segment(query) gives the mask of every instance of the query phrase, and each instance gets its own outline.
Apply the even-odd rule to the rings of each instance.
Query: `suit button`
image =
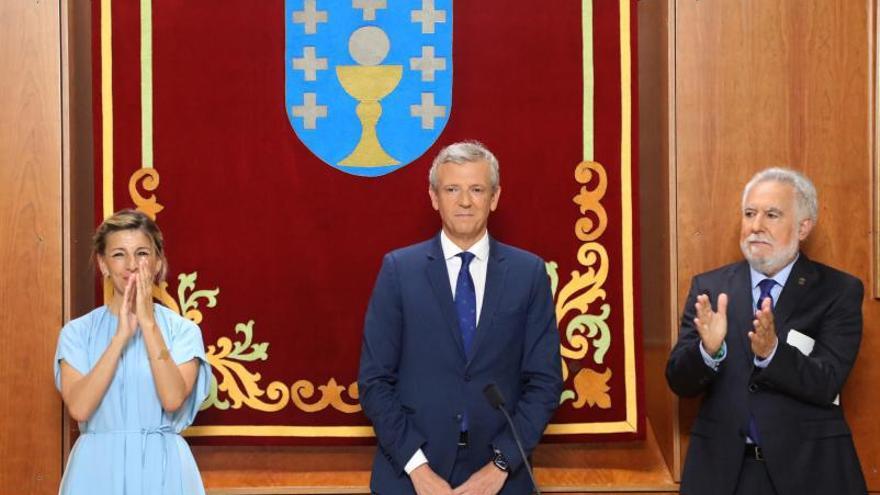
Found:
[[[753,393],[757,391],[758,389],[758,385],[754,383],[750,383],[748,387],[748,390]]]
[[[467,382],[471,381],[471,376],[469,374],[465,374],[464,376],[464,380]]]
[[[456,422],[461,422],[463,418],[463,416],[460,412],[459,414],[456,414],[454,418]]]

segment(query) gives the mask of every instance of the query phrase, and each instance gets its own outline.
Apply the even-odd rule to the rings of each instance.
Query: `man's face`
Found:
[[[795,189],[789,184],[769,180],[756,184],[749,192],[743,206],[740,245],[743,254],[754,269],[771,277],[794,259],[798,251],[800,242],[806,238],[812,228],[813,221],[809,219],[799,220],[795,197]]]
[[[493,191],[491,186],[489,165],[485,160],[458,164],[449,162],[439,165],[437,172],[437,191],[429,187],[429,193],[434,209],[440,213],[444,231],[450,239],[463,249],[467,249],[483,236],[486,230],[489,213],[496,209],[500,193],[500,186]]]

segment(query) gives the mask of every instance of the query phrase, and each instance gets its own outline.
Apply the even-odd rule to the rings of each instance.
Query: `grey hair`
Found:
[[[442,149],[433,161],[432,165],[429,171],[429,182],[431,189],[436,191],[438,187],[438,170],[439,166],[445,163],[452,163],[459,164],[485,161],[489,164],[490,184],[493,191],[497,190],[500,183],[499,163],[493,153],[480,142],[472,140],[468,140],[451,144]]]
[[[771,181],[783,183],[791,185],[795,191],[797,207],[800,216],[799,220],[809,219],[816,223],[818,215],[818,202],[816,189],[813,184],[807,177],[800,173],[790,169],[774,167],[763,170],[755,174],[752,178],[746,185],[743,191],[742,200],[743,207],[745,207],[746,199],[753,187],[760,183]]]

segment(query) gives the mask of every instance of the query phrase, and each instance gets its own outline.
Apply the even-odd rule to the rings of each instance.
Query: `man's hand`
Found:
[[[409,476],[414,486],[415,490],[418,495],[432,495],[437,494],[448,495],[453,493],[449,484],[435,473],[426,462],[419,466],[412,471]]]
[[[761,309],[756,312],[756,317],[753,322],[754,330],[749,332],[748,335],[751,342],[751,348],[758,360],[766,359],[773,351],[777,345],[778,338],[776,332],[771,302],[769,298],[765,298],[761,305]]]
[[[507,478],[508,473],[499,469],[491,462],[475,473],[464,483],[453,490],[454,495],[495,495],[501,490]]]
[[[711,303],[708,296],[704,294],[699,295],[695,304],[696,316],[693,322],[700,336],[703,347],[709,355],[715,355],[720,349],[726,336],[727,328],[727,309],[728,299],[726,293],[722,293],[718,296],[717,303],[717,311],[712,311]]]

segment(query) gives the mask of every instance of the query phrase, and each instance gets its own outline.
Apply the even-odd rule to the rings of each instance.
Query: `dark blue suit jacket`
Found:
[[[510,430],[502,414],[489,405],[482,392],[489,382],[499,385],[528,453],[536,446],[558,403],[562,387],[558,332],[548,277],[542,260],[534,255],[491,239],[483,304],[470,359],[465,356],[446,265],[438,235],[431,240],[386,254],[367,310],[358,380],[360,401],[367,416],[372,421],[379,443],[373,466],[371,490],[383,494],[413,493],[413,486],[403,467],[420,447],[434,472],[448,480],[455,462],[462,414],[467,414],[470,440],[468,466],[474,472],[492,460],[492,445],[503,452],[513,467],[502,493],[530,493],[530,484]]]
[[[864,494],[866,487],[850,432],[841,407],[831,403],[840,392],[855,361],[861,338],[863,285],[857,278],[811,260],[802,254],[794,266],[775,306],[774,319],[779,342],[775,355],[766,369],[755,368],[748,335],[754,317],[749,266],[744,261],[696,276],[693,280],[684,310],[679,339],[668,360],[666,376],[672,390],[682,396],[703,396],[702,406],[692,428],[681,488],[683,494],[733,494],[740,470],[750,413],[756,420],[768,471],[777,493],[783,495]],[[705,364],[699,350],[700,337],[693,325],[695,297],[707,293],[714,307],[721,292],[728,294],[727,356],[715,372]],[[809,357],[787,342],[792,328],[816,341]]]

